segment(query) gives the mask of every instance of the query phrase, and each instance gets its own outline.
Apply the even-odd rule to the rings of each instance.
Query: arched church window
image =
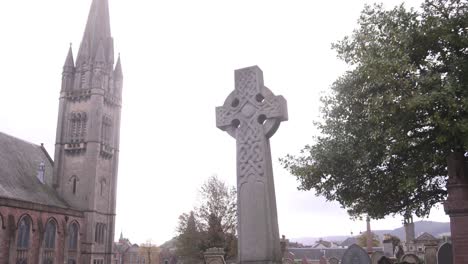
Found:
[[[28,263],[28,259],[30,242],[31,228],[32,222],[29,216],[25,216],[23,217],[22,217],[18,225],[17,238],[16,244],[17,248],[16,261],[17,264],[26,264]]]
[[[17,246],[18,249],[28,249],[29,247],[31,224],[30,218],[28,216],[24,216],[19,223],[18,227]]]
[[[78,230],[79,232],[78,225],[75,223],[73,223],[69,226],[68,231],[68,249],[73,251],[77,250],[78,240]]]
[[[111,140],[112,120],[113,119],[109,116],[105,115],[106,116],[103,116],[102,128],[101,135],[101,141],[105,144],[110,144]]]
[[[72,143],[84,141],[85,137],[86,137],[87,127],[87,114],[84,112],[73,112],[70,114],[69,121],[69,138]]]
[[[98,243],[99,241],[99,237],[101,225],[100,223],[97,223],[95,229],[95,242]]]
[[[72,176],[72,193],[75,194],[76,194],[77,188],[77,178],[76,176]]]
[[[55,248],[56,230],[57,229],[56,226],[55,222],[51,220],[47,223],[45,231],[45,241],[44,245],[46,249],[53,249]]]
[[[106,181],[105,179],[101,179],[100,184],[100,196],[103,196],[105,191]]]
[[[78,252],[78,244],[79,228],[77,223],[76,222],[72,222],[68,227],[68,259],[67,264],[76,264],[77,256]]]
[[[44,241],[43,264],[52,264],[54,263],[55,255],[55,247],[56,235],[57,227],[55,221],[51,220],[47,222],[45,232]]]

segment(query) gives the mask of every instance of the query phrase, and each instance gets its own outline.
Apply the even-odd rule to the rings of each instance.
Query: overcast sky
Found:
[[[110,0],[111,27],[116,51],[121,53],[124,80],[117,210],[116,237],[122,232],[134,243],[141,243],[150,239],[158,245],[173,237],[179,214],[190,210],[198,202],[197,190],[204,181],[213,174],[232,185],[236,182],[235,140],[215,127],[215,107],[222,105],[226,97],[234,88],[234,69],[257,65],[263,70],[265,83],[276,95],[283,95],[288,102],[289,121],[283,123],[271,140],[280,232],[290,238],[296,237],[357,234],[365,229],[365,223],[360,221],[352,222],[338,204],[328,202],[310,192],[297,191],[297,181],[279,164],[278,159],[289,153],[295,154],[317,134],[312,122],[319,118],[319,97],[346,69],[346,65],[337,59],[334,51],[330,49],[332,43],[351,33],[365,3],[374,3],[366,0],[315,1],[311,0],[210,0]],[[37,144],[43,142],[53,156],[62,67],[71,42],[76,56],[85,26],[91,0],[16,0],[0,2],[0,131]],[[372,223],[374,229],[391,229],[401,226],[401,218],[390,218]],[[429,220],[450,221],[441,208],[433,210]],[[383,2],[387,8],[400,4],[401,0],[387,0]],[[406,1],[407,6],[419,7],[421,1]]]

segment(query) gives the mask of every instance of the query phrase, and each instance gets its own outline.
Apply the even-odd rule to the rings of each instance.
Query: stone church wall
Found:
[[[64,263],[67,228],[70,223],[76,222],[80,228],[80,234],[85,224],[82,213],[70,210],[20,202],[12,200],[0,199],[0,213],[1,217],[0,230],[0,264],[15,263],[16,253],[16,244],[18,224],[22,217],[30,217],[31,221],[31,228],[29,244],[28,257],[29,263],[41,263],[40,260],[42,253],[41,247],[43,243],[45,227],[48,221],[52,220],[57,223],[56,227],[55,254],[54,263]],[[78,241],[81,241],[81,235],[79,235]],[[13,241],[9,238],[12,237]]]

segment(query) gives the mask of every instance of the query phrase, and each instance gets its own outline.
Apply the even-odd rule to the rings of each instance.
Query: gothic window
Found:
[[[29,247],[30,234],[31,226],[31,222],[30,217],[26,216],[21,219],[21,220],[18,227],[17,246],[18,249],[28,249]]]
[[[103,178],[100,182],[100,195],[103,196],[104,194],[106,182],[105,178],[104,180]]]
[[[109,116],[104,116],[103,118],[102,127],[101,140],[104,144],[109,145],[111,141],[111,134],[112,122],[112,118]]]
[[[69,123],[69,136],[70,140],[72,143],[81,142],[85,140],[87,129],[87,114],[84,112],[73,112],[70,114]]]
[[[78,225],[75,223],[73,223],[69,226],[68,231],[68,249],[72,251],[76,251],[77,250],[78,240],[78,230],[79,232]]]
[[[98,243],[99,239],[99,235],[100,223],[97,223],[95,229],[95,242]]]
[[[32,223],[30,217],[28,216],[24,216],[20,221],[18,225],[17,238],[16,244],[17,248],[16,257],[16,263],[19,264],[27,264],[28,262],[29,249],[30,241],[31,227]]]
[[[79,229],[78,225],[76,222],[72,222],[68,227],[68,263],[66,264],[77,264],[76,260],[77,258],[78,243]]]
[[[45,248],[48,249],[54,249],[55,247],[56,229],[56,225],[54,221],[49,221],[46,226],[45,233]]]
[[[75,194],[76,194],[77,188],[77,178],[76,176],[72,176],[71,180],[72,182],[72,193]]]
[[[55,249],[56,231],[57,229],[55,221],[51,220],[46,225],[44,240],[44,244],[43,261],[42,263],[47,264],[53,264],[53,262],[55,258]]]
[[[98,223],[96,224],[95,233],[95,242],[99,244],[103,244],[104,243],[104,239],[106,230],[106,225],[102,223]]]

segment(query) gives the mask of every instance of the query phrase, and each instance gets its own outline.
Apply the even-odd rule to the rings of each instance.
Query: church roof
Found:
[[[67,204],[61,199],[52,187],[53,166],[53,162],[43,147],[19,139],[0,132],[0,198],[5,198],[58,207],[64,208],[68,208]],[[44,184],[37,177],[39,173],[41,162],[44,168]]]
[[[424,232],[414,240],[419,241],[430,241],[437,240],[437,238],[436,238],[432,235],[426,232]]]

